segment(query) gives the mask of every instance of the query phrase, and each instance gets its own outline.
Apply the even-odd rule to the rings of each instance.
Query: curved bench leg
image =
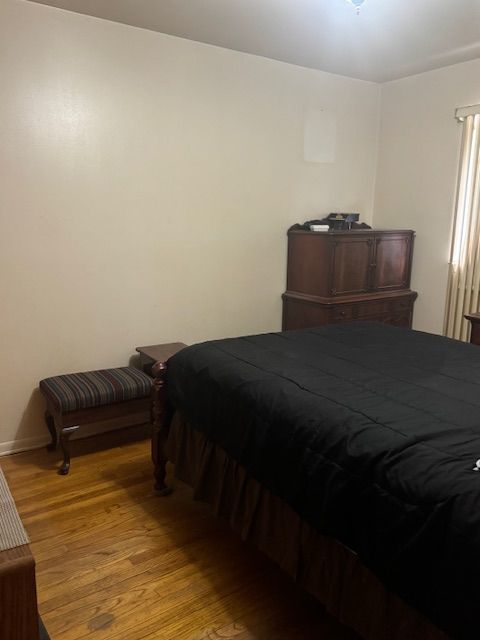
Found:
[[[45,413],[45,420],[46,424],[51,436],[52,441],[47,446],[47,451],[52,451],[56,450],[58,442],[57,430],[54,419],[50,412],[47,410]]]
[[[60,475],[64,475],[68,474],[70,467],[70,451],[69,440],[72,433],[76,431],[79,427],[79,425],[74,426],[63,427],[61,431],[60,438],[60,443],[62,450],[64,458],[62,465],[58,472]]]

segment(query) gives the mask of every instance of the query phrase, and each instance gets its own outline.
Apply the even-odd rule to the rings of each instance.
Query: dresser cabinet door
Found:
[[[352,295],[366,293],[371,287],[371,268],[373,257],[374,243],[372,237],[366,236],[356,237],[352,235],[351,237],[344,237],[332,242],[332,266],[330,288],[330,296]]]
[[[410,279],[410,271],[413,234],[403,234],[388,233],[375,236],[375,242],[374,257],[372,273],[373,278],[372,285],[372,289],[376,291],[384,291],[408,288]]]

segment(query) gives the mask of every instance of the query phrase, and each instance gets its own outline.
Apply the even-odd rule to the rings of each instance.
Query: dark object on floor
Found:
[[[39,617],[39,626],[40,640],[50,640],[50,637],[46,629],[40,616]]]
[[[70,466],[70,455],[69,438],[81,425],[148,412],[150,408],[151,377],[133,367],[118,368],[63,375],[47,378],[40,382],[39,387],[46,399],[47,405],[45,419],[52,438],[48,450],[56,450],[59,437],[64,459],[59,471],[61,475],[68,474]]]

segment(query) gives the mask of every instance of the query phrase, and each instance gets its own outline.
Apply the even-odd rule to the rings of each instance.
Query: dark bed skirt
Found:
[[[226,455],[225,451],[206,439],[203,434],[189,427],[177,413],[173,418],[167,443],[168,459],[175,463],[175,475],[194,488],[194,498],[212,504],[215,514],[228,519],[232,528],[246,541],[262,551],[323,604],[327,611],[342,623],[352,628],[367,640],[448,640],[448,636],[430,623],[426,618],[384,587],[377,577],[363,565],[356,554],[335,540],[320,534],[298,516],[287,504],[271,493],[246,473],[245,469]]]

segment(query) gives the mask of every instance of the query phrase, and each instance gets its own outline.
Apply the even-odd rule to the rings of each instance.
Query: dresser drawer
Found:
[[[355,305],[340,305],[329,310],[329,322],[333,323],[352,320],[356,318],[355,311]]]
[[[371,300],[367,302],[360,302],[335,306],[330,309],[328,313],[328,323],[340,323],[358,320],[381,322],[391,324],[398,326],[410,326],[413,309],[413,299],[395,299]]]
[[[364,303],[357,304],[356,317],[360,320],[373,318],[382,316],[393,311],[393,305],[396,304],[389,301],[381,300],[376,301],[371,301]]]
[[[349,300],[345,303],[329,304],[311,297],[302,297],[287,293],[283,294],[283,330],[308,328],[327,324],[346,323],[359,320],[363,321],[380,322],[398,326],[411,327],[414,303],[416,296],[416,292],[410,292],[405,295],[392,295],[381,298],[377,296],[370,300],[360,299]]]

